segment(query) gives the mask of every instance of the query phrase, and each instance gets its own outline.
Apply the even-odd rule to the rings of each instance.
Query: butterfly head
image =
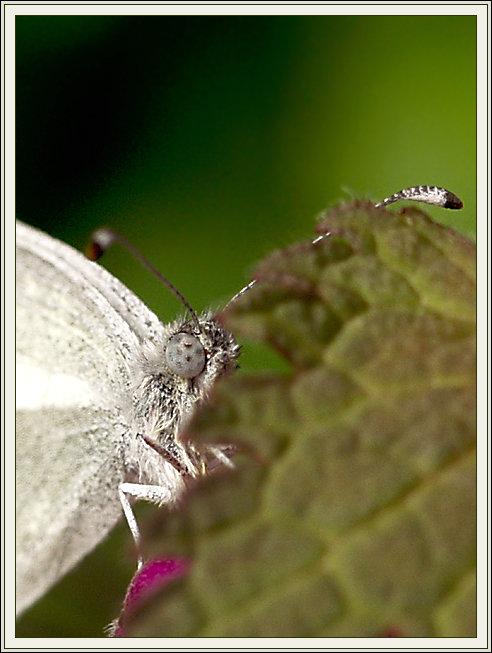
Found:
[[[166,362],[169,370],[180,378],[193,380],[195,385],[199,384],[204,390],[212,386],[216,379],[234,368],[240,352],[240,347],[231,333],[221,325],[208,313],[204,313],[198,318],[199,324],[199,332],[193,321],[187,320],[176,325],[167,341],[165,354]]]

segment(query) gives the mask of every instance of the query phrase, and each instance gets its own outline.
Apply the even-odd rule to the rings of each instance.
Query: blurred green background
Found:
[[[379,200],[404,187],[419,184],[444,185],[462,198],[466,207],[460,213],[428,208],[434,218],[475,239],[476,204],[476,18],[472,16],[279,16],[259,17],[16,16],[16,216],[81,249],[92,229],[108,223],[129,238],[183,293],[197,310],[220,306],[247,282],[256,262],[273,249],[314,235],[315,216],[331,203],[353,196]],[[19,621],[17,636],[101,636],[103,625],[116,616],[134,565],[129,532],[123,523],[87,560]],[[182,311],[177,301],[128,254],[116,248],[107,254],[103,264],[141,297],[166,322]],[[281,368],[278,356],[249,342],[241,361],[242,370]]]

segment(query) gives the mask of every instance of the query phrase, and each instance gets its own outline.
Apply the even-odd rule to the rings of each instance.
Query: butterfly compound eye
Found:
[[[172,372],[183,378],[192,378],[197,376],[204,369],[206,358],[204,349],[198,338],[188,333],[178,333],[171,337],[168,342],[166,352],[166,357],[167,363]]]

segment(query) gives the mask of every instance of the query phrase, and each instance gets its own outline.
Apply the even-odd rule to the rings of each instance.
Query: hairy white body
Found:
[[[179,499],[189,479],[205,473],[214,449],[199,450],[179,436],[198,403],[205,401],[218,376],[232,368],[240,351],[233,337],[205,313],[199,319],[200,330],[186,318],[165,326],[136,296],[108,272],[67,245],[19,222],[16,234],[16,547],[17,612],[21,613],[76,564],[104,538],[122,514],[122,504],[137,544],[138,530],[131,511],[129,496],[171,505]],[[177,333],[197,338],[206,353],[204,369],[194,378],[180,378],[166,363],[166,348],[170,339]]]

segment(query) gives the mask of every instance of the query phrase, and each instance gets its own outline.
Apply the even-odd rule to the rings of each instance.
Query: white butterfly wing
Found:
[[[111,529],[122,513],[117,491],[124,472],[125,443],[128,433],[125,408],[129,401],[127,360],[141,341],[161,340],[164,327],[153,313],[132,293],[104,269],[88,260],[72,248],[22,223],[17,223],[16,234],[16,609],[19,614],[39,597],[100,542]]]

